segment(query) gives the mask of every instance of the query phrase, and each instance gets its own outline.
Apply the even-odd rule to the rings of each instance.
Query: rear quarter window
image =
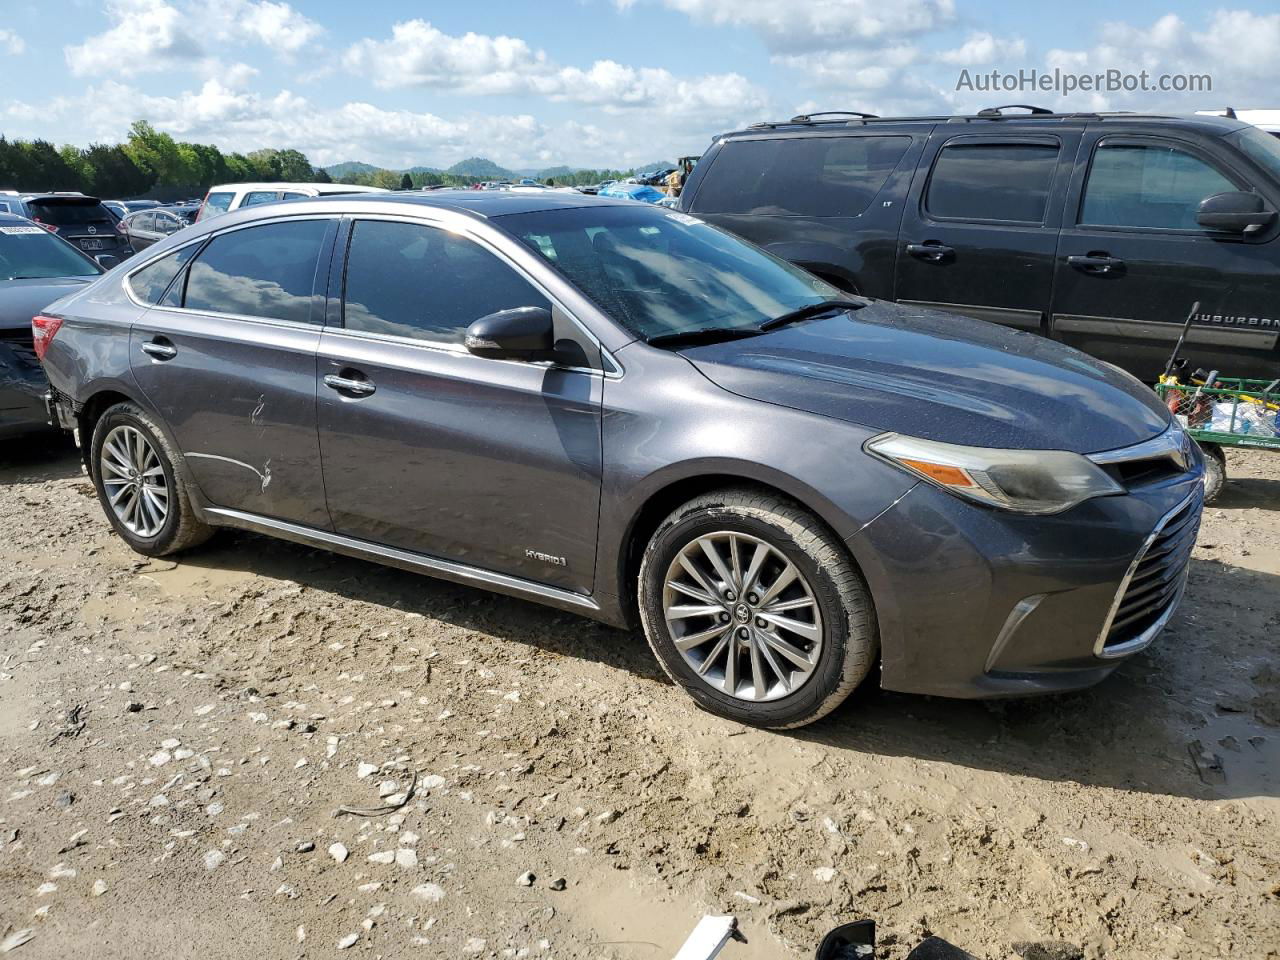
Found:
[[[859,215],[867,209],[911,144],[910,136],[859,136],[855,137],[810,137],[733,141],[721,147],[696,193],[691,209],[697,212],[767,216],[846,217]]]
[[[132,292],[139,301],[152,305],[159,304],[167,289],[181,270],[199,248],[199,243],[194,243],[156,261],[144,267],[131,275],[127,281]]]
[[[942,219],[1043,223],[1050,190],[1057,167],[1059,148],[1056,143],[966,143],[944,145],[934,164],[925,198],[925,207],[930,216]]]

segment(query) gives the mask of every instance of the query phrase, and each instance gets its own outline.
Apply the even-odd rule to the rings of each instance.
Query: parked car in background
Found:
[[[0,213],[12,213],[21,215],[20,196],[17,191],[9,190],[0,190]]]
[[[165,205],[161,208],[166,212],[175,216],[182,221],[184,225],[190,225],[195,222],[200,210],[200,204],[198,201],[193,203],[185,202]]]
[[[382,193],[389,192],[380,188],[334,183],[240,183],[214,186],[209,189],[196,217],[197,221],[227,213],[245,207],[299,198],[362,193]]]
[[[134,252],[144,249],[190,225],[189,221],[167,208],[138,211],[128,215],[121,222],[121,226]]]
[[[967,697],[1057,691],[1091,685],[1155,639],[1180,602],[1201,509],[1203,465],[1193,444],[1154,393],[1112,366],[1041,338],[967,319],[855,297],[694,217],[648,205],[550,191],[356,195],[243,211],[192,227],[147,249],[136,263],[49,307],[37,321],[59,422],[77,429],[106,518],[132,548],[146,555],[171,554],[204,540],[215,526],[241,527],[510,594],[621,625],[639,620],[662,667],[705,708],[753,725],[790,728],[819,718],[840,703],[878,662],[888,689]]]
[[[122,220],[131,213],[143,210],[156,208],[162,205],[159,201],[151,200],[133,200],[129,201],[117,200],[105,200],[102,205]]]
[[[1200,366],[1271,380],[1280,366],[1280,310],[1274,293],[1280,284],[1280,141],[1241,120],[1204,116],[1020,113],[994,107],[975,116],[885,119],[853,114],[803,116],[719,136],[689,176],[680,208],[724,227],[852,292],[976,317],[1063,341],[1152,382],[1162,370],[1192,304],[1202,305],[1187,337]]]
[[[48,383],[35,353],[32,320],[45,306],[105,272],[95,261],[61,238],[23,218],[0,212],[0,440],[49,427],[49,417],[44,398],[48,391]]]
[[[18,197],[13,213],[20,215],[63,238],[108,267],[130,256],[133,252],[123,234],[118,229],[119,220],[96,198],[79,193],[48,193],[44,194],[24,194]]]

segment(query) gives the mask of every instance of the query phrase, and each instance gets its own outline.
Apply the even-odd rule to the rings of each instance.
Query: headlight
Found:
[[[864,445],[868,451],[958,496],[1011,511],[1030,514],[1052,514],[1064,511],[1088,499],[1126,492],[1105,471],[1082,455],[1067,451],[1013,450],[964,446],[887,433],[871,439]]]

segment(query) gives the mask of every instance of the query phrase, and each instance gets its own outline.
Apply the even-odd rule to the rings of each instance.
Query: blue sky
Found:
[[[477,154],[514,168],[555,164],[624,166],[702,150],[714,133],[749,122],[820,109],[860,109],[882,114],[971,111],[994,102],[1033,102],[1059,108],[1179,110],[1280,107],[1280,13],[1273,2],[1211,7],[1185,2],[1039,4],[969,0],[591,0],[560,2],[419,3],[334,0],[0,0],[0,133],[69,143],[119,140],[133,119],[144,118],[179,137],[243,151],[265,146],[301,148],[317,164],[355,158],[389,166],[442,165]],[[1089,74],[1107,70],[1212,76],[1213,92],[982,93],[955,89],[959,75],[1055,68]]]

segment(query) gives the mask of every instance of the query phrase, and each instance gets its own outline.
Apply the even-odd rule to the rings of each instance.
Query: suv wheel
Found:
[[[118,534],[137,552],[151,556],[168,555],[205,541],[214,531],[195,516],[186,491],[186,486],[177,469],[175,455],[162,433],[147,414],[134,404],[120,403],[108,409],[95,425],[91,445],[92,478],[105,513]]]
[[[878,649],[878,636],[870,593],[840,541],[817,518],[783,498],[759,491],[733,489],[698,497],[674,511],[658,528],[645,551],[639,575],[639,607],[646,636],[663,669],[705,709],[730,719],[767,728],[792,728],[815,721],[838,706],[868,673]]]

